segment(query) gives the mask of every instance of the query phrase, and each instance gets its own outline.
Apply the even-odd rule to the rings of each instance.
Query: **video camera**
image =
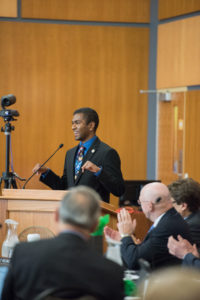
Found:
[[[1,102],[2,110],[0,112],[0,117],[4,118],[4,121],[7,122],[17,120],[13,117],[17,117],[19,116],[19,112],[16,110],[10,110],[5,108],[15,103],[16,101],[16,97],[14,95],[10,94],[6,96],[4,96],[1,98]]]

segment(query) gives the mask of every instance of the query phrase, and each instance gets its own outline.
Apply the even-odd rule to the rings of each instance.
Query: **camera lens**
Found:
[[[11,105],[15,103],[16,101],[16,97],[14,95],[10,94],[6,96],[3,96],[1,99],[1,105],[3,109],[6,107]]]

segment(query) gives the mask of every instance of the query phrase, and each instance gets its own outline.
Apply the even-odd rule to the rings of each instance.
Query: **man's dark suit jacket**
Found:
[[[168,239],[171,235],[175,237],[179,234],[184,238],[188,240],[191,240],[188,224],[174,208],[170,208],[162,217],[156,227],[149,232],[142,243],[138,245],[134,244],[134,243],[131,237],[124,237],[122,240],[121,251],[122,257],[125,263],[129,269],[139,269],[138,259],[142,258],[146,260],[150,263],[152,269],[168,266],[176,264],[181,264],[181,260],[180,260],[174,256],[170,255],[167,247]]]
[[[199,269],[200,269],[200,259],[195,256],[191,253],[189,253],[184,257],[183,261],[183,265],[186,266],[191,267],[195,267]]]
[[[193,213],[189,215],[186,219],[187,224],[188,223],[190,230],[192,241],[194,243],[197,245],[198,249],[200,249],[200,212],[196,212],[198,213]]]
[[[39,177],[41,181],[53,189],[58,190],[64,190],[74,186],[81,185],[89,186],[97,191],[105,202],[109,202],[110,193],[114,194],[115,196],[119,196],[123,195],[125,191],[125,187],[120,165],[121,165],[120,159],[118,153],[112,148],[106,144],[102,142],[97,138],[87,152],[83,159],[82,165],[88,160],[100,167],[101,165],[102,170],[99,176],[95,176],[92,172],[86,170],[83,174],[80,170],[78,177],[74,181],[74,164],[78,146],[71,149],[66,153],[63,175],[62,178],[58,176],[50,170],[47,175],[43,179],[43,176]]]
[[[15,248],[11,261],[11,265],[6,278],[2,295],[2,300],[31,300],[45,289],[55,287],[60,287],[84,289],[89,293],[99,296],[100,299],[110,300],[112,299],[119,300],[123,300],[123,271],[122,267],[107,259],[95,252],[88,246],[87,242],[77,235],[70,233],[61,233],[60,235],[52,239],[33,242],[20,243]]]

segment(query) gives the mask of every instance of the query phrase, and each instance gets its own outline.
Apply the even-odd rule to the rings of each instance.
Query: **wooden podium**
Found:
[[[52,190],[33,190],[11,189],[2,189],[2,194],[0,197],[0,223],[2,224],[2,228],[0,230],[0,248],[1,250],[2,243],[5,238],[6,230],[5,219],[13,219],[19,223],[17,230],[18,235],[26,228],[32,226],[43,226],[51,230],[55,235],[57,232],[57,224],[55,220],[55,211],[59,206],[59,202],[68,191]],[[143,239],[147,231],[151,224],[150,221],[147,220],[142,212],[132,214],[132,218],[136,218],[137,222],[136,232],[136,236]],[[110,214],[110,221],[109,226],[114,229],[117,229],[116,225],[117,223],[117,217],[116,208],[112,205],[101,201],[101,215]],[[105,244],[104,249],[105,251]]]

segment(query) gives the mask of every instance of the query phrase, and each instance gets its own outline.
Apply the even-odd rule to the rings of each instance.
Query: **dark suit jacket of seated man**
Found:
[[[125,186],[121,171],[121,165],[120,158],[116,150],[101,141],[95,134],[99,121],[98,114],[92,108],[82,108],[74,111],[72,122],[72,129],[75,136],[75,140],[80,141],[79,145],[69,150],[66,154],[63,173],[62,177],[57,176],[54,172],[43,166],[39,171],[41,181],[53,189],[60,190],[67,189],[74,186],[81,185],[85,185],[91,187],[97,191],[105,202],[109,202],[110,194],[111,193],[118,197],[123,195],[125,191]],[[78,158],[78,151],[82,145],[85,147],[83,157]],[[33,170],[34,173],[41,165],[37,163]],[[78,169],[77,171],[76,164],[78,160],[82,161],[78,164]]]
[[[146,217],[152,221],[154,226],[147,234],[144,240],[138,244],[134,236],[132,237],[135,231],[136,222],[131,220],[131,217],[128,212],[124,209],[118,214],[118,226],[119,232],[114,231],[110,228],[105,228],[105,233],[116,239],[121,239],[121,254],[125,264],[130,269],[138,269],[139,265],[138,261],[141,257],[149,262],[153,270],[158,268],[181,263],[181,260],[175,257],[170,254],[167,247],[168,237],[172,235],[175,237],[179,234],[190,240],[190,234],[188,225],[178,212],[173,208],[168,188],[163,183],[151,183],[144,186],[141,191],[139,200],[143,211]]]
[[[100,197],[95,191],[87,187],[80,186],[70,189],[65,196],[61,203],[58,222],[60,234],[55,238],[31,242],[26,242],[17,244],[14,250],[9,271],[5,280],[2,296],[2,300],[31,300],[43,291],[49,288],[73,288],[76,290],[83,290],[87,293],[95,296],[99,299],[109,300],[113,299],[118,300],[123,300],[123,268],[115,263],[105,258],[101,255],[91,249],[87,241],[91,232],[96,226],[100,212]]]
[[[191,267],[195,267],[199,269],[200,271],[200,258],[196,256],[191,253],[187,253],[189,254],[186,254],[183,260],[183,266]]]

